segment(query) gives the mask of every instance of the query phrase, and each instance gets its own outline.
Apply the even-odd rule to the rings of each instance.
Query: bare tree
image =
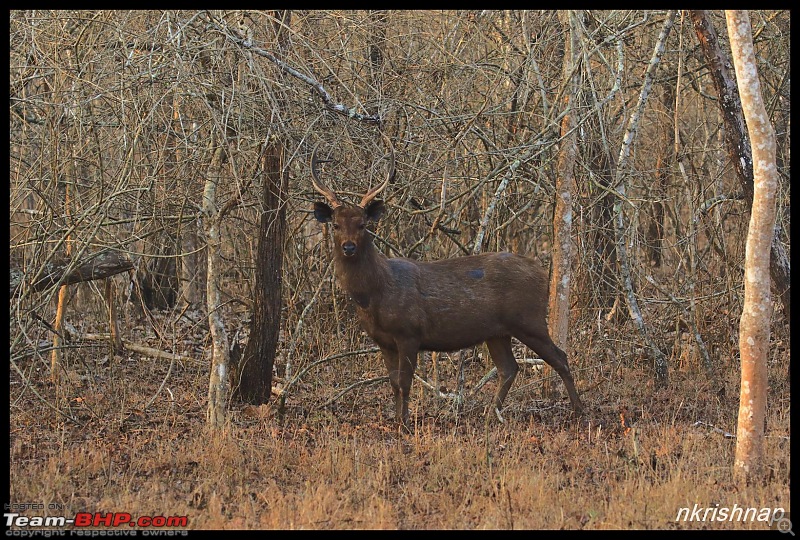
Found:
[[[217,207],[217,193],[222,177],[222,169],[226,156],[224,147],[212,136],[209,147],[210,161],[203,196],[204,231],[206,235],[207,248],[207,303],[209,327],[212,340],[212,350],[207,409],[207,421],[212,428],[219,429],[223,427],[227,416],[227,410],[230,393],[229,373],[230,369],[230,359],[229,342],[221,314],[221,269],[222,261],[220,255],[222,245],[220,233],[222,217],[226,214]]]
[[[639,126],[639,122],[652,85],[654,74],[665,48],[666,40],[674,23],[676,14],[675,10],[670,10],[666,17],[648,66],[644,82],[641,88],[636,108],[629,118],[618,159],[615,183],[615,188],[619,199],[614,203],[616,243],[616,252],[623,279],[623,285],[630,315],[634,323],[647,342],[654,357],[656,379],[662,383],[666,382],[668,375],[668,365],[664,356],[649,334],[635,294],[631,274],[630,262],[627,249],[623,207],[626,203],[626,184],[625,177],[629,166],[632,143]]]
[[[575,188],[574,168],[577,157],[577,111],[575,106],[578,89],[579,60],[575,18],[580,17],[580,13],[565,12],[562,23],[565,30],[564,81],[566,88],[563,99],[565,106],[561,126],[561,134],[562,142],[559,149],[556,183],[556,193],[553,220],[553,245],[549,292],[548,322],[553,339],[560,348],[569,354],[567,347],[573,252],[572,247],[573,195]],[[545,367],[542,373],[550,374],[551,368]]]
[[[261,402],[268,397],[270,373],[293,382],[321,359],[364,349],[361,334],[350,323],[343,291],[332,283],[325,250],[331,236],[311,223],[308,154],[316,141],[328,145],[326,172],[346,196],[367,191],[375,182],[377,130],[389,134],[396,145],[399,175],[385,193],[391,216],[376,227],[375,246],[386,253],[430,261],[480,251],[513,250],[558,268],[568,235],[557,229],[569,154],[575,136],[572,249],[568,328],[573,355],[599,359],[583,367],[589,380],[603,370],[606,358],[622,371],[639,367],[660,348],[670,362],[669,344],[681,347],[687,331],[704,340],[718,371],[731,364],[727,342],[737,323],[719,313],[740,311],[744,292],[741,274],[749,204],[747,193],[748,133],[731,128],[724,106],[739,106],[732,70],[724,94],[715,87],[718,70],[701,40],[698,54],[670,35],[656,68],[646,70],[667,14],[666,10],[584,10],[573,17],[580,80],[574,101],[564,109],[569,44],[557,10],[296,10],[289,25],[269,10],[11,11],[10,13],[11,261],[18,273],[9,308],[14,372],[49,376],[60,285],[81,278],[64,291],[63,329],[79,329],[54,345],[66,360],[69,348],[96,347],[85,332],[108,319],[110,306],[94,283],[80,284],[91,256],[108,251],[135,266],[110,278],[121,301],[119,336],[128,352],[153,359],[212,357],[211,315],[217,337],[241,334],[251,349],[238,367],[256,369]],[[750,11],[765,107],[777,131],[778,212],[770,262],[775,295],[780,295],[788,321],[790,121],[789,11]],[[206,182],[213,178],[216,198],[216,301],[204,297],[209,215],[201,212]],[[449,370],[461,368],[459,388],[467,388],[478,351],[459,362],[445,353],[438,360],[444,386]],[[64,363],[62,384],[68,390],[89,371],[111,369],[111,362]],[[663,103],[644,102],[642,89],[664,88]],[[347,378],[365,374],[360,358],[336,376]],[[228,160],[212,167],[212,137]],[[674,126],[674,146],[666,141],[664,126]],[[720,28],[721,12],[703,12]],[[262,179],[275,185],[268,202]],[[235,386],[234,349],[228,371]],[[551,308],[553,325],[565,321]],[[291,392],[305,392],[297,380]]]
[[[747,483],[761,478],[765,414],[767,393],[767,362],[770,338],[770,320],[772,312],[769,271],[770,249],[774,233],[777,181],[775,133],[764,106],[754,50],[749,14],[745,11],[727,10],[726,15],[728,32],[741,102],[751,144],[753,159],[753,201],[746,245],[745,274],[745,299],[740,322],[739,342],[741,366],[741,386],[734,473],[740,482]]]
[[[740,184],[745,201],[751,206],[754,190],[753,155],[737,86],[730,68],[730,60],[718,41],[717,34],[708,11],[694,10],[690,12],[701,49],[707,62],[719,98],[718,102],[726,127],[724,131],[726,148]],[[790,287],[790,262],[779,236],[777,229],[770,243],[771,247],[770,270],[774,291],[781,297],[786,321],[790,325],[791,294]]]

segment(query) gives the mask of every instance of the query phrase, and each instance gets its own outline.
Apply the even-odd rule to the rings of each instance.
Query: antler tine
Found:
[[[314,148],[312,152],[311,163],[312,180],[311,180],[313,187],[331,203],[332,209],[342,205],[334,191],[325,185],[319,178],[317,168],[318,160],[317,155],[319,144],[319,142]]]
[[[383,191],[394,178],[396,170],[395,169],[395,158],[394,149],[390,139],[387,135],[383,134],[383,137],[389,148],[390,153],[389,157],[390,161],[386,178],[384,182],[366,193],[359,204],[359,206],[363,208],[370,202],[382,191]]]

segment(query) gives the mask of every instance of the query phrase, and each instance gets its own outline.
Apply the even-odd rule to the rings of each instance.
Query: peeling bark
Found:
[[[769,257],[775,227],[777,180],[775,133],[762,99],[748,11],[726,11],[727,26],[743,113],[746,120],[753,159],[753,201],[746,243],[745,268],[745,296],[739,336],[741,368],[741,382],[736,451],[734,465],[734,475],[742,484],[759,480],[763,471],[762,463],[766,398],[768,388],[767,371],[772,303],[770,288]]]

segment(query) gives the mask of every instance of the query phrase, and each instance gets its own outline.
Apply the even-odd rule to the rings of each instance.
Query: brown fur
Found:
[[[511,336],[518,339],[536,352],[559,373],[569,394],[574,410],[580,413],[583,408],[574,386],[565,353],[552,342],[547,329],[546,314],[548,291],[548,275],[536,261],[513,253],[487,253],[432,262],[421,262],[404,258],[387,258],[375,248],[367,228],[368,223],[379,219],[384,209],[383,203],[377,200],[364,207],[345,204],[332,208],[323,203],[315,203],[315,217],[322,222],[332,222],[334,229],[334,256],[336,273],[341,285],[355,302],[363,328],[381,349],[395,396],[396,418],[409,428],[408,400],[419,350],[453,351],[485,342],[498,371],[500,382],[494,399],[498,417],[501,406],[518,370],[511,348]]]

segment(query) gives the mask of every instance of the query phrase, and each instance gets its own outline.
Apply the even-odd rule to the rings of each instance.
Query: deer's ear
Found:
[[[314,202],[314,216],[318,221],[322,223],[326,223],[332,221],[333,210],[330,206],[325,203],[321,202]]]
[[[385,210],[385,206],[383,201],[378,199],[373,201],[366,206],[365,211],[368,222],[369,221],[377,222],[383,214]]]

